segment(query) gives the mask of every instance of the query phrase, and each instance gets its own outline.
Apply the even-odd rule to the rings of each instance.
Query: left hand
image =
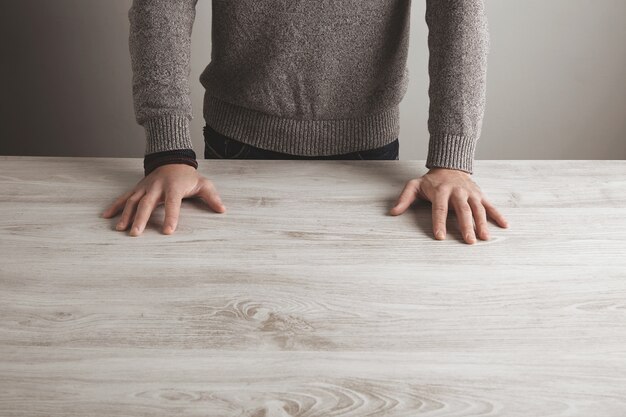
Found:
[[[450,201],[455,211],[462,235],[465,241],[470,244],[475,243],[476,239],[473,221],[475,221],[477,234],[483,240],[489,240],[489,235],[486,218],[487,214],[496,221],[500,227],[507,228],[509,223],[500,212],[487,200],[478,186],[471,178],[471,174],[460,170],[444,168],[432,168],[422,177],[408,181],[395,206],[391,209],[390,214],[397,215],[404,213],[415,200],[419,198],[432,202],[432,215],[434,236],[439,240],[445,239],[446,233],[446,222],[448,210],[448,202]]]

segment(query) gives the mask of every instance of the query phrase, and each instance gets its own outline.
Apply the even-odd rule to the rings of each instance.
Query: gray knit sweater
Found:
[[[399,137],[399,104],[408,89],[407,64],[411,0],[212,0],[212,41],[211,60],[199,79],[205,90],[203,115],[207,123],[218,132],[253,146],[298,155],[318,156],[347,153],[384,146]],[[430,103],[428,126],[430,137],[426,167],[447,167],[472,173],[476,143],[480,135],[485,104],[487,59],[489,38],[483,0],[427,0],[426,19],[429,30],[428,45],[429,49]],[[192,149],[189,126],[192,115],[190,95],[190,41],[197,0],[133,0],[129,13],[134,102],[137,122],[146,128],[146,154],[178,149]]]

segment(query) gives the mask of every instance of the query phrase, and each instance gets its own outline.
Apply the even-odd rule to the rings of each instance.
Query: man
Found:
[[[199,79],[206,89],[203,114],[208,128],[232,143],[253,148],[261,155],[282,155],[295,159],[312,158],[351,159],[361,151],[386,149],[399,135],[399,104],[409,84],[406,63],[408,52],[410,0],[213,0],[212,43],[211,61]],[[165,202],[164,234],[172,234],[176,230],[182,198],[200,197],[218,214],[226,210],[212,182],[199,175],[190,137],[191,104],[189,95],[190,41],[197,0],[134,0],[129,15],[131,24],[130,45],[136,118],[146,131],[145,177],[130,191],[119,197],[102,215],[109,218],[124,208],[117,230],[125,231],[132,221],[131,236],[141,235],[154,208]],[[468,243],[488,239],[487,214],[501,227],[507,227],[507,221],[483,195],[471,178],[476,143],[480,135],[485,105],[487,59],[489,39],[483,0],[427,0],[426,19],[429,29],[430,110],[428,124],[430,136],[426,175],[408,182],[390,214],[401,215],[418,197],[432,202],[434,238],[445,239],[448,203],[454,207],[464,240]]]

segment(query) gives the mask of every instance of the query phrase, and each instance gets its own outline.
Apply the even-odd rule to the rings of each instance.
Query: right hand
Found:
[[[222,213],[226,210],[215,187],[211,181],[200,175],[194,167],[184,164],[168,164],[159,167],[146,176],[131,190],[117,198],[117,200],[102,213],[102,217],[107,218],[113,217],[124,207],[121,218],[116,227],[117,231],[125,231],[132,220],[131,236],[139,236],[143,231],[154,209],[163,202],[165,203],[165,217],[162,230],[164,234],[171,234],[176,230],[182,199],[190,197],[198,197],[205,201],[215,212]]]

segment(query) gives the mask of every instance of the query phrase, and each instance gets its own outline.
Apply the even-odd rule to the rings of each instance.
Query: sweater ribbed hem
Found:
[[[471,174],[473,173],[473,164],[477,140],[473,138],[466,136],[447,134],[431,134],[426,165],[428,169],[437,167],[455,169],[461,170]]]
[[[147,120],[143,125],[146,131],[146,145],[145,154],[148,154],[165,151],[183,149],[192,149],[193,145],[191,139],[189,120],[186,116],[178,115],[166,115],[162,116],[156,117]]]
[[[204,105],[204,117],[208,125],[223,135],[255,147],[293,155],[316,156],[336,155],[377,148],[388,144],[399,137],[399,104],[381,113],[350,119],[331,119],[319,120],[283,118],[235,105],[221,100],[209,94],[205,94]]]

